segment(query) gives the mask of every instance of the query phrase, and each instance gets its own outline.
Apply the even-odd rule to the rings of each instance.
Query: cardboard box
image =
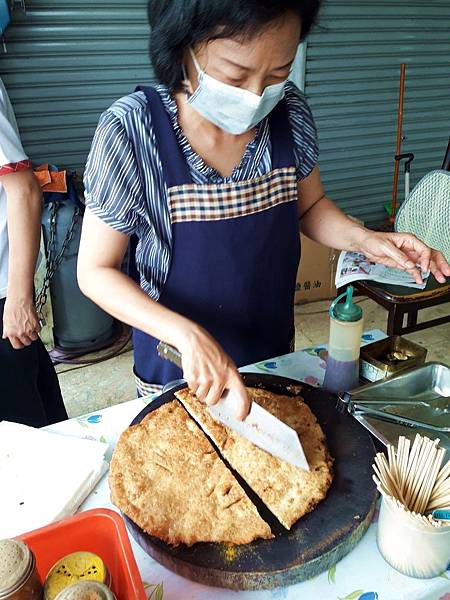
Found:
[[[301,260],[297,276],[296,289],[294,301],[297,304],[333,298],[336,294],[336,289],[334,283],[337,260],[340,251],[334,250],[313,241],[300,233],[301,245]]]

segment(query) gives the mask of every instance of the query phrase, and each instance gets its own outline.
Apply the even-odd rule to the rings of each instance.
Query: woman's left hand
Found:
[[[442,253],[429,247],[413,235],[408,233],[366,231],[366,235],[362,236],[359,242],[359,251],[372,261],[390,267],[402,269],[412,274],[416,282],[422,284],[422,278],[417,265],[425,272],[430,270],[438,282],[445,283],[450,274],[450,266],[444,257]]]
[[[32,298],[16,299],[11,295],[6,298],[4,307],[3,324],[3,339],[9,339],[12,346],[15,350],[20,350],[30,345],[38,339],[38,335],[40,328],[38,316]]]

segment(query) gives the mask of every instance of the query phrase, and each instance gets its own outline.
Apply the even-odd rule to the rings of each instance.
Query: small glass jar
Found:
[[[21,541],[13,539],[8,539],[4,540],[0,540],[0,600],[42,600],[43,592],[43,588],[36,570],[36,563],[34,554],[28,546]]]
[[[55,600],[116,600],[115,596],[107,586],[101,583],[84,581],[85,582],[79,582],[70,586],[59,593]]]

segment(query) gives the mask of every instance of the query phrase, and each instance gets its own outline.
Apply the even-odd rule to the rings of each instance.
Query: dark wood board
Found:
[[[375,507],[377,492],[371,476],[375,450],[369,433],[348,413],[340,413],[336,408],[335,398],[323,391],[295,381],[272,375],[250,373],[242,375],[247,386],[261,387],[273,392],[288,395],[301,395],[314,413],[325,434],[330,452],[334,459],[334,480],[325,500],[320,503],[313,512],[303,517],[288,531],[281,526],[272,540],[261,540],[241,546],[210,543],[200,543],[190,547],[182,545],[174,548],[141,530],[135,523],[125,516],[126,523],[133,537],[148,554],[171,570],[190,579],[204,584],[239,590],[265,589],[289,585],[311,578],[329,568],[354,548],[366,531],[371,521]],[[174,399],[174,391],[185,386],[180,385],[149,404],[133,421],[131,425],[139,423],[149,412]],[[260,508],[258,498],[256,504],[262,516],[267,516]],[[240,483],[248,492],[248,486],[238,477]]]

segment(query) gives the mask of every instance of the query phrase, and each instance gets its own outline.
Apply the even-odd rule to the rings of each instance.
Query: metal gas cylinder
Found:
[[[113,318],[84,296],[78,286],[76,273],[77,265],[77,258],[80,240],[83,212],[80,207],[70,202],[50,202],[43,205],[42,220],[45,245],[50,254],[50,267],[62,250],[62,257],[54,272],[49,285],[53,307],[54,335],[56,345],[67,350],[76,350],[85,349],[87,353],[91,347],[99,344],[111,338],[113,333]]]

